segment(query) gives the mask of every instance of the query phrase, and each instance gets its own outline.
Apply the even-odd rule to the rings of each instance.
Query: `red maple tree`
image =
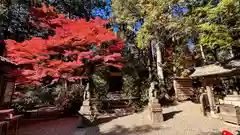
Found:
[[[40,8],[34,8],[30,11],[36,20],[32,20],[32,24],[42,28],[55,29],[55,36],[50,36],[47,40],[35,37],[30,40],[26,40],[20,43],[13,40],[5,40],[7,47],[7,54],[10,59],[22,68],[10,72],[13,76],[17,76],[17,82],[21,84],[38,84],[36,85],[53,83],[62,78],[66,79],[69,81],[73,81],[77,79],[89,76],[90,72],[85,71],[89,71],[90,65],[96,65],[113,66],[121,68],[122,67],[121,60],[121,52],[123,48],[123,41],[118,38],[113,32],[103,26],[109,22],[98,18],[87,22],[83,19],[72,20],[64,17],[64,15],[56,13],[53,7],[48,7],[44,5]],[[38,20],[41,25],[36,25]]]

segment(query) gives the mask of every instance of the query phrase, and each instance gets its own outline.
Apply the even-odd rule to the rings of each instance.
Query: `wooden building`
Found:
[[[240,75],[240,60],[238,59],[232,59],[228,61],[225,61],[223,64],[219,63],[208,65],[201,67],[196,67],[194,72],[189,76],[193,78],[195,77],[199,77],[202,82],[203,87],[205,87],[207,94],[210,106],[210,110],[211,114],[215,114],[217,111],[216,104],[214,99],[214,95],[213,90],[215,85],[216,86],[220,85],[220,78],[226,77],[230,77]]]
[[[13,69],[17,68],[17,65],[16,65],[12,62],[6,58],[2,56],[0,56],[0,105],[4,105],[2,104],[11,102],[11,98],[12,94],[14,91],[15,83],[14,78],[12,78],[8,75],[8,71]]]
[[[176,99],[179,101],[183,101],[189,99],[191,99],[194,94],[193,92],[192,79],[190,78],[185,77],[183,78],[174,78],[173,82],[175,93]]]

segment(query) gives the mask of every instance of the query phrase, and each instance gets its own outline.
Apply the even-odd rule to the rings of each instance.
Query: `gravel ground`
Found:
[[[67,118],[56,120],[39,123],[30,126],[22,127],[19,135],[80,135],[222,135],[218,133],[225,129],[230,131],[234,133],[237,128],[226,124],[217,119],[213,119],[205,117],[201,114],[199,106],[200,105],[189,102],[185,102],[178,105],[166,108],[164,108],[164,114],[165,122],[161,124],[154,125],[148,120],[148,116],[147,111],[140,113],[120,118],[114,119],[106,123],[101,124],[97,127],[86,128],[82,129],[78,129],[76,130],[75,126],[78,118]]]
[[[102,124],[97,127],[88,128],[85,132],[80,132],[76,131],[74,135],[217,135],[221,135],[221,131],[225,129],[234,133],[237,128],[223,123],[223,122],[217,119],[209,118],[203,116],[200,111],[200,105],[189,102],[185,102],[178,105],[166,108],[164,108],[164,114],[165,122],[161,124],[153,126],[149,120],[148,121],[148,117],[147,110],[141,113],[112,120],[111,122],[106,123]]]

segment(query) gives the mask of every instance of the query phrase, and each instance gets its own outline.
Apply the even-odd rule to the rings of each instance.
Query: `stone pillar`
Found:
[[[211,115],[214,115],[216,111],[216,105],[213,92],[213,85],[212,78],[203,78],[203,86],[205,86],[208,99],[210,108]]]
[[[210,110],[211,114],[215,114],[216,108],[215,109],[216,106],[214,98],[213,90],[212,86],[206,86],[206,89],[209,102],[210,108]]]
[[[151,86],[149,90],[149,105],[148,103],[149,119],[154,123],[152,124],[159,123],[160,123],[164,121],[162,112],[162,108],[160,104],[159,105],[159,101],[156,97],[156,95],[154,95],[154,87],[156,83],[154,81],[153,83],[152,81]]]
[[[86,118],[86,119],[91,120],[92,110],[91,112],[90,99],[89,84],[90,83],[88,83],[85,90],[84,95],[84,100],[82,105],[79,111],[80,114]]]
[[[153,123],[154,124],[158,123],[162,123],[164,120],[162,112],[162,108],[160,104],[159,103],[158,99],[153,99],[153,100],[149,102],[149,118]]]
[[[155,90],[155,85],[158,83],[155,82],[151,82],[149,90],[149,102],[153,100],[151,99],[154,99],[154,94],[155,92],[154,88]]]
[[[202,111],[204,116],[207,116],[207,112],[206,108],[209,107],[209,102],[208,97],[206,93],[202,93],[200,97],[201,108],[201,112]]]

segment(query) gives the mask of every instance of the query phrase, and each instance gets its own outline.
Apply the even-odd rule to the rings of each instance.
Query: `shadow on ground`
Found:
[[[166,121],[170,119],[174,118],[175,115],[182,112],[183,111],[175,111],[171,112],[163,114],[164,121]]]
[[[141,134],[139,135],[151,132],[162,129],[158,127],[153,127],[149,125],[138,126],[131,128],[127,128],[123,126],[119,125],[116,125],[116,126],[112,128],[108,131],[106,132],[102,132],[100,131],[98,126],[92,127],[87,128],[79,129],[73,134],[76,135],[126,135],[137,134]]]
[[[178,105],[178,103],[174,100],[163,98],[161,99],[159,99],[159,103],[160,103],[162,107],[169,107]]]
[[[160,130],[159,126],[157,129],[157,127],[153,127],[149,125],[137,126],[130,129],[124,127],[119,125],[116,125],[115,127],[108,132],[107,133],[103,133],[103,135],[125,135],[123,134],[129,135],[138,133],[141,134],[148,133],[156,130]]]
[[[66,118],[61,118],[53,120],[43,121],[40,122],[40,121],[28,124],[25,123],[20,125],[19,135],[70,135],[76,130],[76,126],[75,126],[78,120],[78,118],[76,117],[68,117]]]
[[[101,124],[110,122],[115,119],[120,118],[121,117],[108,117],[106,118],[99,118],[96,122],[97,124]],[[123,116],[122,115],[122,117],[123,117]]]
[[[166,113],[163,114],[164,121],[166,121],[170,119],[173,119],[175,115],[182,112],[182,110],[178,111],[174,111]],[[119,117],[109,117],[107,118],[102,118],[97,120],[97,124],[100,124],[107,123],[117,118],[121,118]],[[122,117],[124,117],[123,115]]]

